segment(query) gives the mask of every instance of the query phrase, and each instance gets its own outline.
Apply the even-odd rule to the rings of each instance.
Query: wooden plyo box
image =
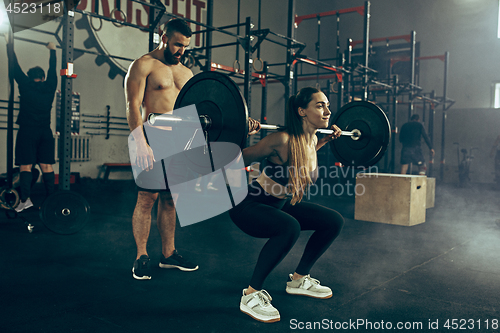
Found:
[[[426,210],[427,184],[427,176],[419,176],[392,174],[370,173],[359,173],[356,178],[355,219],[360,220],[406,226],[411,226],[425,222]]]
[[[435,178],[429,177],[427,177],[427,187],[426,204],[426,208],[433,208],[435,205],[435,186],[436,182]]]

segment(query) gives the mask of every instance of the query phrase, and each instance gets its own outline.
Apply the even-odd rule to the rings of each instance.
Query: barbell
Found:
[[[206,115],[199,115],[199,122],[192,120],[175,116],[168,114],[157,114],[151,113],[148,118],[150,124],[157,126],[175,126],[179,124],[184,125],[190,125],[194,127],[200,124],[203,131],[205,131],[209,129],[212,123],[211,119]],[[351,131],[342,131],[341,135],[353,137],[351,138],[354,140],[360,139],[361,133],[359,130],[355,129]],[[261,124],[261,129],[268,130],[283,130],[287,128],[279,125]],[[317,132],[324,134],[332,134],[335,132],[330,129],[318,129]]]
[[[148,117],[149,124],[153,126],[168,126],[178,129],[200,125],[208,142],[228,142],[236,144],[242,149],[246,146],[248,131],[248,111],[246,103],[236,83],[224,74],[216,72],[202,72],[192,77],[181,90],[176,100],[172,114],[159,114],[151,113]],[[344,105],[334,116],[332,122],[342,130],[341,137],[335,140],[330,141],[330,149],[339,162],[346,166],[367,167],[375,164],[381,159],[387,148],[390,141],[391,132],[389,122],[383,110],[375,104],[363,101],[356,101]],[[195,104],[199,119],[187,117],[181,108]],[[267,124],[261,124],[261,128],[265,130],[283,130],[283,126]],[[319,129],[318,132],[324,134],[333,134],[333,129]],[[225,159],[228,163],[236,157],[232,151]]]
[[[361,133],[358,129],[354,129],[351,131],[341,131],[341,135],[346,136],[350,136],[353,140],[357,140],[361,137]],[[261,129],[268,130],[284,130],[287,128],[283,126],[266,124],[261,124]],[[334,133],[334,131],[330,129],[318,129],[317,132],[324,134],[330,135]]]
[[[174,106],[174,110],[171,115],[161,114],[150,114],[148,121],[152,126],[170,126],[177,130],[184,131],[187,127],[195,125],[202,128],[207,144],[211,142],[225,142],[234,143],[242,149],[246,146],[248,131],[248,111],[246,103],[237,85],[226,75],[216,72],[203,72],[192,77],[184,86],[179,93]],[[332,120],[342,131],[341,137],[335,140],[329,141],[331,150],[338,161],[347,166],[371,166],[378,162],[385,152],[389,143],[391,134],[389,122],[383,110],[373,103],[356,101],[346,104],[335,114]],[[47,198],[40,209],[40,218],[49,230],[61,234],[69,234],[76,233],[86,225],[90,216],[90,207],[87,201],[78,193],[71,191],[58,191]],[[220,167],[232,162],[241,152],[234,149],[225,149],[217,152],[217,162]],[[198,117],[187,117],[183,112],[183,107],[195,104]],[[265,130],[283,130],[284,126],[261,124],[261,128]],[[200,152],[193,148],[194,159],[190,157],[189,150],[185,156],[192,161],[197,161]],[[332,130],[319,128],[318,132],[324,134],[333,134]],[[184,132],[182,138],[186,137]]]

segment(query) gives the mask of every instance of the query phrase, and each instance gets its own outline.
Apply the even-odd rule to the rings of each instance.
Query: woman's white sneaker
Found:
[[[272,298],[267,291],[263,290],[257,291],[248,295],[244,295],[247,289],[244,289],[240,304],[240,310],[255,319],[262,322],[269,323],[280,321],[280,315],[277,309],[272,306],[271,303]]]
[[[291,273],[289,276],[291,281],[287,283],[286,291],[288,294],[309,296],[310,297],[324,299],[331,298],[333,293],[332,293],[331,289],[325,286],[321,286],[319,280],[310,277],[310,275],[303,276],[301,279],[295,280],[292,279],[293,275]]]

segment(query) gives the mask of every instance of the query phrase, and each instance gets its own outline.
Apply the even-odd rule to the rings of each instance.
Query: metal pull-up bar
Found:
[[[444,62],[446,57],[445,53],[444,55],[426,56],[420,57],[416,57],[415,60],[427,60],[438,59]],[[391,67],[395,62],[404,61],[408,61],[412,60],[408,57],[401,57],[397,58],[391,58]]]
[[[383,37],[379,38],[371,39],[370,40],[371,43],[380,42],[387,42],[393,40],[404,40],[409,43],[411,43],[411,34],[407,34],[409,35],[401,35],[397,36]],[[363,40],[358,40],[356,41],[351,41],[350,44],[353,48],[357,46],[356,45],[360,44],[364,42]]]
[[[358,7],[348,8],[346,9],[336,10],[324,12],[305,15],[295,17],[294,24],[295,28],[298,28],[298,25],[304,20],[322,18],[320,17],[332,16],[340,14],[357,13],[363,16],[364,14],[365,7],[364,6],[360,6]]]
[[[308,58],[309,57],[303,56],[299,56],[301,57],[296,57],[294,61],[292,62],[292,66],[296,64],[298,62],[306,63],[316,67],[335,72],[337,77],[337,79],[340,83],[342,80],[342,73],[350,73],[346,69],[339,67],[334,66],[330,64],[317,60]]]
[[[215,31],[237,38],[238,40],[242,40],[246,38],[245,36],[241,36],[225,30],[223,29],[224,27],[221,28],[208,25],[209,24],[204,24],[200,22],[183,17],[179,15],[176,15],[172,13],[164,13],[164,15],[173,17],[181,19],[185,21],[202,27],[207,28],[207,30],[202,32],[211,32]]]

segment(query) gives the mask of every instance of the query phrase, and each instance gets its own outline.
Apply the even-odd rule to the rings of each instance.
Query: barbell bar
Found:
[[[197,126],[201,124],[201,127],[203,131],[210,129],[212,121],[208,115],[199,115],[199,122],[194,121],[196,120],[184,119],[181,117],[168,114],[155,114],[153,113],[149,115],[148,120],[151,125],[158,126],[175,126],[180,124],[182,126],[186,125],[189,126]],[[358,140],[361,136],[361,131],[354,129],[350,131],[342,131],[341,135],[350,137],[354,140]],[[268,130],[284,130],[286,127],[278,125],[266,124],[261,124],[261,129]],[[334,133],[334,131],[330,129],[318,129],[317,132],[324,134],[330,135]]]
[[[359,139],[361,137],[361,133],[358,129],[354,129],[351,131],[343,131],[342,130],[341,135],[346,136],[348,136],[355,140]],[[282,130],[286,128],[287,127],[277,125],[265,124],[261,124],[261,129],[268,130]],[[334,131],[330,129],[324,129],[322,128],[317,130],[317,132],[324,134],[330,135],[334,133]]]

